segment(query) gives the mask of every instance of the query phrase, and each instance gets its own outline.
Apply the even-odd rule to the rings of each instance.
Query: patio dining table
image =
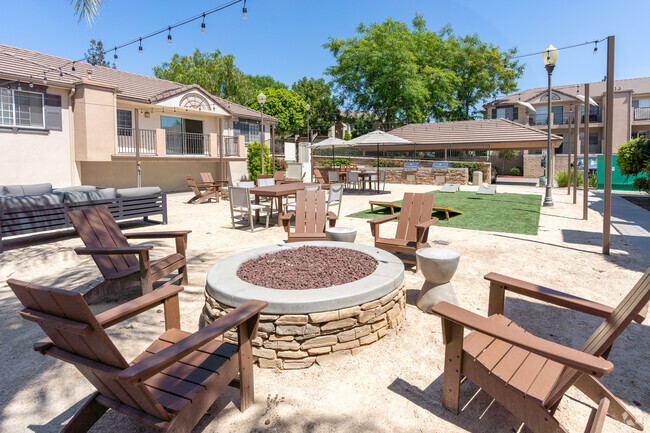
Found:
[[[368,183],[368,188],[370,191],[371,187],[371,179],[373,175],[377,175],[377,171],[368,171],[352,170],[349,172],[358,173],[362,183],[362,190],[366,190],[365,186],[367,180]]]
[[[255,195],[255,203],[259,204],[260,197],[278,198],[278,226],[281,226],[282,208],[282,197],[294,194],[299,190],[304,190],[305,186],[317,186],[317,183],[292,182],[287,183],[251,188],[249,192]],[[259,209],[256,213],[256,221],[259,221]]]

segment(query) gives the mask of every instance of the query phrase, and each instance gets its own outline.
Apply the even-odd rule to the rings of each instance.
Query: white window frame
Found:
[[[9,125],[4,124],[0,125],[0,127],[27,129],[46,130],[45,106],[44,101],[44,93],[38,92],[14,89],[8,89],[11,93],[12,112],[13,124]],[[40,95],[41,99],[41,109],[42,113],[43,125],[41,126],[36,126],[16,125],[16,113],[15,92],[17,91],[23,93],[29,93],[33,94]]]

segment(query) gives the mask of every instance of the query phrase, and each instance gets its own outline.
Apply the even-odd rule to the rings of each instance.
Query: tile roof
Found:
[[[158,78],[100,66],[93,66],[85,62],[74,61],[75,72],[71,71],[73,60],[25,49],[0,44],[0,77],[26,81],[31,75],[36,84],[41,84],[45,72],[49,84],[65,87],[73,87],[87,80],[112,85],[118,87],[118,98],[148,103],[154,103],[193,89],[199,90],[211,97],[214,102],[233,115],[258,119],[260,112],[211,95],[198,84],[186,85]],[[272,122],[278,122],[273,116],[264,115],[265,120]]]
[[[547,141],[547,132],[505,119],[486,119],[478,120],[433,123],[411,124],[394,129],[389,133],[422,145],[482,145],[478,147],[490,145],[494,148],[500,144],[515,143],[522,143],[539,144]],[[552,140],[561,142],[563,138],[552,133]]]
[[[498,105],[511,104],[520,100],[526,102],[546,92],[547,87],[538,87],[524,90],[487,103],[486,105]],[[616,80],[614,82],[615,90],[633,90],[635,94],[650,94],[650,77],[644,77],[640,78]],[[553,90],[562,92],[567,95],[572,96],[578,94],[584,95],[584,84],[572,84],[570,85],[553,86]],[[592,98],[599,98],[602,94],[606,92],[606,81],[590,82],[590,93]]]

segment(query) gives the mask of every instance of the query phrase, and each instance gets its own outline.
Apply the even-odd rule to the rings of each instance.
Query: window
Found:
[[[594,154],[601,153],[601,148],[599,138],[599,132],[591,132],[589,135],[589,153]],[[584,133],[580,133],[580,137],[581,149],[584,145]]]
[[[567,152],[565,152],[566,146],[564,145],[568,142],[567,137],[564,136],[564,134],[556,134],[563,138],[562,144],[559,147],[555,148],[555,154],[563,154]]]
[[[543,125],[547,124],[548,120],[548,111],[547,106],[536,107],[536,125]],[[552,106],[553,120],[554,125],[562,124],[563,120],[563,106]]]
[[[44,122],[45,112],[44,95],[41,93],[21,91],[9,89],[0,89],[0,125],[7,126],[14,126],[38,128],[45,128]]]
[[[132,112],[129,110],[123,110],[117,109],[117,129],[118,135],[123,136],[132,136],[133,131],[132,130],[133,126],[132,125]]]
[[[492,119],[504,118],[508,120],[518,120],[518,107],[513,107],[512,106],[508,107],[492,108]]]
[[[637,100],[633,100],[632,103],[632,107],[635,108],[649,108],[650,106],[650,99],[641,99]]]
[[[260,127],[259,122],[248,120],[239,120],[234,122],[234,136],[245,135],[245,143],[259,142],[260,138]]]

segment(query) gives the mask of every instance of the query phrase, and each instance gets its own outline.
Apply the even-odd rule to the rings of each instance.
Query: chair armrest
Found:
[[[425,229],[431,226],[432,225],[436,224],[439,220],[438,218],[433,218],[429,220],[424,222],[418,223],[415,227],[420,230]]]
[[[293,211],[282,215],[281,220],[284,229],[286,233],[289,233],[290,229],[290,222],[292,218],[295,214]]]
[[[338,216],[332,211],[328,211],[327,214],[327,218],[329,222],[329,227],[335,227]]]
[[[374,225],[380,224],[399,218],[399,215],[392,215],[388,216],[374,219],[367,221],[369,224]]]
[[[127,239],[140,239],[163,238],[173,238],[186,235],[192,232],[190,230],[179,230],[175,231],[153,232],[128,233],[123,233]]]
[[[514,329],[446,302],[441,302],[432,308],[433,313],[445,319],[521,348],[582,372],[593,376],[600,377],[612,371],[614,367],[612,363],[602,358],[537,337],[529,333]]]
[[[150,245],[143,245],[139,246],[100,248],[93,248],[81,247],[75,248],[75,252],[79,255],[110,255],[133,254],[140,253],[151,250],[154,247]]]
[[[137,315],[158,305],[163,304],[166,300],[178,295],[185,288],[181,286],[169,285],[155,290],[150,293],[139,297],[99,314],[96,317],[99,323],[104,329]]]
[[[491,283],[491,290],[506,290],[535,299],[584,313],[603,318],[608,318],[614,310],[614,308],[595,302],[538,285],[496,273],[489,273],[483,277]],[[642,323],[646,317],[642,312],[633,319],[637,322]]]
[[[147,358],[123,370],[116,375],[118,379],[127,381],[138,382],[145,380],[223,334],[230,329],[240,325],[261,312],[269,303],[256,300],[250,300],[229,313],[191,335]]]

